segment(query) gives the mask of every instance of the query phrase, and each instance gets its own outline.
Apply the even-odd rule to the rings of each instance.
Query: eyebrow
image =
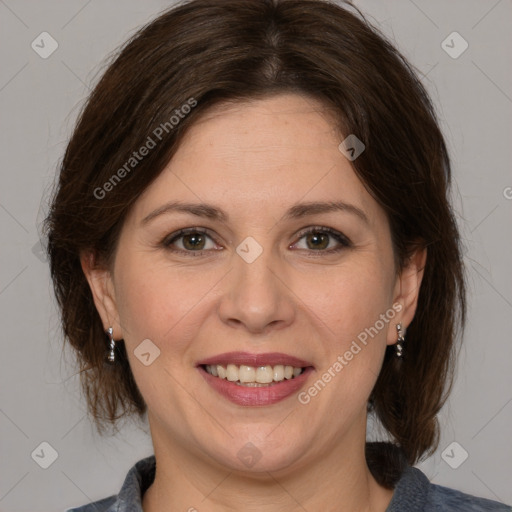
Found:
[[[189,203],[177,201],[171,201],[158,208],[146,216],[140,223],[145,225],[155,218],[164,214],[175,212],[179,212],[191,214],[200,217],[207,218],[225,223],[229,221],[229,215],[220,208],[210,204],[204,203]],[[309,202],[296,204],[289,208],[284,216],[284,220],[288,220],[300,218],[311,215],[334,212],[339,211],[354,214],[367,224],[369,224],[368,218],[364,211],[354,205],[339,201],[333,201],[329,202]]]

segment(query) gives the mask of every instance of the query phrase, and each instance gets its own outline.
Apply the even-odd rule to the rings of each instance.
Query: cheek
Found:
[[[197,319],[200,309],[197,305],[212,286],[209,279],[201,279],[197,272],[194,278],[190,272],[184,272],[142,254],[129,257],[125,257],[116,262],[116,294],[118,310],[124,337],[125,345],[131,368],[138,386],[148,406],[153,410],[158,410],[162,401],[170,400],[176,404],[181,403],[174,394],[180,392],[180,386],[172,387],[172,375],[182,383],[185,379],[182,374],[186,370],[182,364],[202,323]],[[147,366],[136,355],[143,352],[137,349],[147,338],[159,349],[158,356]],[[146,343],[153,358],[153,345]]]
[[[324,405],[329,404],[346,410],[350,409],[349,404],[364,404],[372,389],[379,373],[386,346],[387,330],[394,327],[393,319],[396,313],[392,306],[392,284],[387,267],[378,261],[370,258],[363,264],[362,258],[359,265],[352,265],[327,273],[312,280],[303,279],[300,295],[307,307],[314,314],[308,314],[317,323],[318,344],[322,346],[321,368],[318,369],[317,384],[305,392],[312,397],[322,394],[325,398]],[[323,388],[329,389],[324,395]]]
[[[125,342],[133,348],[144,339],[149,338],[162,350],[162,355],[168,353],[171,346],[173,353],[179,352],[188,345],[188,341],[193,335],[191,328],[198,329],[201,322],[192,322],[200,310],[197,306],[209,294],[218,279],[217,274],[170,266],[165,263],[141,254],[137,257],[125,258],[117,263],[116,294],[119,314],[125,336]]]
[[[392,285],[388,272],[379,261],[362,261],[357,264],[337,268],[312,278],[306,276],[301,282],[298,294],[310,310],[323,321],[326,329],[335,337],[341,349],[348,338],[354,338],[366,329],[374,325],[385,312],[391,308],[392,294]],[[386,328],[382,328],[380,321],[378,325],[385,335]]]
[[[120,277],[116,290],[118,297],[117,301],[119,314],[125,336],[125,342],[131,345],[136,344],[146,338],[157,341],[158,336],[162,329],[163,320],[167,315],[171,316],[176,309],[176,304],[171,302],[172,297],[162,282],[157,279],[156,273],[144,271],[142,266],[138,266],[129,262],[119,273]]]

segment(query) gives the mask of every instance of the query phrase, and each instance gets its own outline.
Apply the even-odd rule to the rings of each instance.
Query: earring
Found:
[[[113,328],[109,327],[107,331],[107,334],[109,338],[110,348],[110,350],[108,354],[107,353],[106,361],[111,364],[115,363],[115,355],[114,350],[115,346],[115,342],[113,338]]]
[[[397,358],[401,358],[403,354],[403,345],[402,345],[405,340],[404,336],[403,335],[402,325],[403,324],[399,323],[396,325],[397,333],[396,354]]]

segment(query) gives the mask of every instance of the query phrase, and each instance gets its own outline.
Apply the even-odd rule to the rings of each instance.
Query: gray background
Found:
[[[148,432],[129,423],[116,438],[100,438],[86,416],[70,351],[63,352],[47,265],[38,251],[38,226],[46,211],[44,202],[79,108],[102,67],[102,60],[138,28],[171,4],[165,1],[0,0],[1,67],[0,76],[1,136],[0,226],[1,230],[0,283],[1,346],[0,403],[0,512],[59,511],[117,493],[130,466],[153,451]],[[456,182],[454,199],[466,248],[465,260],[469,271],[470,310],[467,332],[460,357],[458,378],[450,400],[440,416],[443,432],[439,450],[420,466],[433,482],[474,494],[512,503],[512,380],[511,365],[512,273],[510,269],[512,209],[511,141],[512,81],[510,66],[512,1],[456,0],[394,0],[390,1],[366,0],[355,3],[390,36],[421,73],[438,109],[451,152]],[[41,58],[30,45],[42,31],[48,31],[60,46],[48,59]],[[455,30],[470,44],[467,50],[455,60],[446,53],[440,44]],[[58,452],[58,457],[48,469],[42,469],[30,455],[45,440]],[[461,44],[448,40],[456,51]],[[462,464],[464,451],[469,455]]]

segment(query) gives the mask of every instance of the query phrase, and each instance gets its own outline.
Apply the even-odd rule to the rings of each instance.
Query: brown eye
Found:
[[[307,233],[306,237],[308,248],[316,250],[317,249],[325,249],[329,246],[330,236],[327,234],[319,232],[312,232],[308,234]]]
[[[190,228],[186,229],[183,229],[167,237],[162,243],[166,248],[174,252],[183,253],[196,256],[193,253],[201,254],[202,251],[207,251],[211,249],[215,249],[216,245],[211,236],[201,229],[197,228]],[[210,240],[210,245],[207,244]]]
[[[197,249],[200,250],[204,249],[205,241],[205,235],[198,233],[193,234],[186,234],[181,237],[183,241],[183,245],[186,249],[195,250]]]
[[[350,240],[341,233],[330,228],[324,227],[315,227],[302,232],[299,235],[300,239],[306,239],[305,247],[298,247],[298,248],[315,252],[324,253],[329,253],[338,252],[343,249],[351,246]],[[334,239],[334,244],[331,244]]]

